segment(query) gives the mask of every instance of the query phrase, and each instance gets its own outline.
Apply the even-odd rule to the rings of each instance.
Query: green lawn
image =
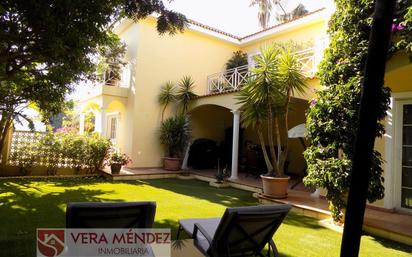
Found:
[[[216,217],[222,215],[226,207],[252,205],[257,204],[257,200],[252,197],[250,192],[233,189],[217,189],[209,187],[206,183],[194,180],[186,181],[171,179],[111,183],[100,179],[57,179],[53,180],[0,180],[0,256],[35,256],[35,229],[39,227],[56,228],[65,226],[65,210],[67,202],[80,201],[136,201],[153,200],[157,202],[157,209],[155,226],[171,228],[174,234],[176,233],[178,219],[200,217]],[[282,256],[339,256],[341,234],[319,226],[317,220],[297,214],[290,213],[275,235],[275,241]],[[411,256],[412,248],[407,246],[369,236],[362,236],[361,256]]]

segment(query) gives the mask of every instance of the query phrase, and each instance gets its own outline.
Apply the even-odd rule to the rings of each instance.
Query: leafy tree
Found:
[[[303,93],[306,87],[305,80],[299,59],[294,53],[294,49],[289,46],[274,45],[261,49],[261,54],[255,58],[256,67],[251,70],[251,75],[242,87],[238,96],[239,102],[242,106],[242,121],[245,126],[250,126],[256,128],[267,168],[268,176],[276,176],[280,177],[284,176],[284,167],[288,151],[288,116],[289,106],[291,98],[294,93]],[[266,138],[268,140],[270,152],[266,151],[265,142]],[[263,134],[263,126],[266,125],[267,137],[265,138]],[[277,147],[277,153],[275,150],[275,144]]]
[[[346,198],[351,177],[352,165],[351,161],[354,153],[353,144],[358,123],[357,119],[361,87],[364,73],[363,69],[366,57],[374,4],[374,0],[360,1],[336,0],[336,11],[330,19],[328,32],[331,45],[326,49],[324,59],[320,65],[318,76],[321,84],[325,89],[317,93],[317,101],[313,101],[307,115],[307,123],[308,135],[313,144],[304,152],[308,167],[308,175],[304,180],[305,184],[309,186],[326,188],[331,211],[335,221],[343,221],[343,211],[346,206]],[[382,157],[378,151],[374,151],[368,191],[368,201],[373,202],[384,197],[384,192],[382,172]],[[378,120],[383,121],[389,106],[390,90],[386,86],[381,101]],[[406,1],[398,1],[398,18],[404,17],[406,8],[410,8]],[[380,138],[384,132],[384,124],[379,124],[377,131],[370,131]],[[411,23],[404,23],[410,27],[404,30],[409,32]]]
[[[129,17],[137,21],[155,12],[158,14],[157,23],[157,30],[162,34],[168,32],[172,34],[184,29],[187,20],[183,15],[166,9],[161,0],[116,0],[100,1],[66,0],[57,1],[45,0],[0,0],[0,111],[1,115],[0,124],[0,151],[4,144],[5,136],[12,126],[13,120],[20,119],[31,120],[22,113],[22,109],[30,103],[35,103],[47,117],[59,112],[65,95],[72,90],[74,84],[96,70],[94,60],[98,53],[98,49],[118,42],[118,38],[110,31],[110,26],[113,22],[125,17]]]

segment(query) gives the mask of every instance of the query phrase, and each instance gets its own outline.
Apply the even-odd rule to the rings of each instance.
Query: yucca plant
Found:
[[[164,114],[169,104],[170,104],[176,101],[176,90],[174,85],[173,82],[170,81],[161,87],[161,91],[158,97],[158,101],[161,106],[163,106],[161,118],[162,122],[164,119]]]
[[[283,46],[275,44],[261,49],[261,54],[255,57],[256,66],[251,71],[251,75],[242,87],[238,96],[239,102],[242,106],[242,121],[244,126],[248,126],[256,128],[267,168],[267,176],[278,177],[284,177],[284,165],[287,157],[288,147],[288,111],[291,98],[294,93],[302,93],[306,87],[305,80],[299,59],[294,53],[290,46]],[[266,138],[269,143],[269,154],[267,151],[265,145]],[[263,132],[263,126],[266,126],[267,135],[265,139]],[[277,147],[277,153],[275,150],[275,144]]]
[[[184,76],[178,84],[178,87],[176,95],[176,99],[177,101],[181,107],[181,111],[182,115],[186,114],[188,110],[190,104],[192,100],[194,100],[197,96],[198,95],[193,92],[195,84],[193,79],[189,76]]]
[[[162,122],[160,129],[160,142],[167,147],[168,151],[168,156],[173,158],[177,157],[181,157],[190,139],[191,135],[191,129],[189,120],[186,115],[177,115],[167,119]]]

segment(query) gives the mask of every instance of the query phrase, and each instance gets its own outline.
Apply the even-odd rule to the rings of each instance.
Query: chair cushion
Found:
[[[209,235],[212,239],[213,238],[217,228],[221,219],[221,218],[201,218],[197,219],[187,219],[179,220],[179,223],[185,232],[191,237],[193,236],[194,224],[196,223],[200,224]],[[197,233],[199,241],[201,239],[206,239],[201,235],[203,234],[199,232]]]

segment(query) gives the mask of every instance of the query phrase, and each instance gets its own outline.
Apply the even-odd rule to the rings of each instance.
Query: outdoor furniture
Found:
[[[81,203],[68,203],[66,211],[66,227],[69,228],[150,228],[153,226],[156,207],[156,202],[127,202],[111,203],[89,202],[83,202]]]
[[[179,238],[180,231],[184,230],[189,235],[193,238],[195,244],[201,252],[207,256],[215,257],[254,256],[264,256],[261,252],[267,243],[268,245],[268,255],[271,251],[275,256],[278,256],[278,251],[272,239],[274,234],[291,208],[291,205],[263,205],[258,206],[227,208],[222,218],[190,219],[179,220],[179,228],[177,238]]]

